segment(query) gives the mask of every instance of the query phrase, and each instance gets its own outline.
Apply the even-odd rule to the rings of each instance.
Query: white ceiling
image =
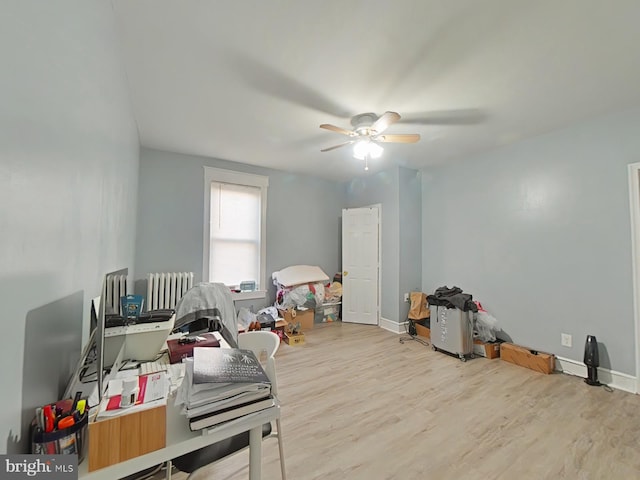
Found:
[[[321,154],[320,149],[344,142],[348,137],[318,128],[322,122],[350,129],[350,116],[365,112],[397,111],[404,118],[385,133],[418,133],[423,137],[418,144],[385,144],[383,159],[372,161],[370,173],[395,165],[417,168],[448,161],[563,127],[584,119],[640,104],[640,0],[321,0],[245,0],[225,1],[183,0],[112,0],[117,18],[134,109],[144,147],[205,156],[343,180],[363,175],[363,162],[352,158],[350,146]],[[421,123],[402,123],[420,118]]]

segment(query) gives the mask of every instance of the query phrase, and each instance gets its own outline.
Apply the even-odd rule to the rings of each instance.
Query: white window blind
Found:
[[[259,284],[260,264],[260,237],[261,189],[257,187],[212,182],[211,187],[210,268],[209,268],[211,280],[233,286],[239,285],[241,281],[251,280]]]
[[[205,216],[206,226],[205,230],[204,275],[205,281],[223,283],[231,287],[238,287],[242,281],[255,281],[257,290],[264,289],[265,269],[266,193],[268,185],[268,177],[213,168],[205,166]]]

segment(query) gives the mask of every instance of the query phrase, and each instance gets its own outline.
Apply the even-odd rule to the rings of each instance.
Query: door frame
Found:
[[[377,236],[378,248],[377,271],[377,297],[376,306],[377,326],[380,327],[381,321],[381,295],[382,291],[381,284],[382,258],[382,204],[378,203],[378,204],[367,205],[359,207],[353,206],[344,208],[346,210],[360,208],[368,208],[377,209],[378,213],[378,223]],[[341,265],[341,271],[344,276],[344,265]],[[342,242],[341,240],[341,251],[342,249]]]
[[[370,205],[369,208],[374,208],[378,210],[378,234],[377,238],[378,244],[378,253],[377,268],[378,276],[377,280],[378,284],[377,301],[377,324],[379,328],[381,325],[381,308],[382,288],[381,286],[382,282],[381,278],[382,264],[382,204],[378,203],[379,204]]]
[[[640,393],[640,291],[639,293],[640,285],[640,162],[632,164],[628,165],[629,183],[630,214],[632,243],[631,247],[632,255],[633,296],[634,313],[636,368],[635,374],[636,386],[635,393]]]

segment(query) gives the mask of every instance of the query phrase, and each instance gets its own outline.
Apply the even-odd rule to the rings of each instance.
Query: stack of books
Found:
[[[185,365],[185,376],[177,393],[176,404],[183,404],[183,411],[189,420],[190,429],[194,431],[220,424],[270,407],[275,404],[271,392],[271,383],[255,355],[251,350],[227,348],[195,347],[193,351],[193,357],[184,359]]]

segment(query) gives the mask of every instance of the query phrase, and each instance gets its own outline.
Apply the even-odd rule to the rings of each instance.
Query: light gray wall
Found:
[[[169,271],[194,271],[197,282],[202,280],[204,209],[204,165],[269,176],[267,208],[267,253],[266,264],[270,297],[262,301],[247,301],[237,306],[253,306],[256,310],[275,301],[275,289],[270,280],[271,273],[291,265],[299,264],[318,265],[331,277],[340,270],[341,250],[340,227],[341,210],[345,202],[345,184],[211,158],[178,154],[148,149],[141,151],[138,223],[138,234],[136,248],[136,268],[138,283],[142,287],[147,273]]]
[[[635,350],[632,288],[631,241],[627,165],[640,160],[640,110],[636,109],[531,139],[448,166],[423,172],[423,289],[428,292],[442,285],[456,285],[473,294],[498,321],[514,342],[582,362],[586,334],[594,334],[602,345],[600,352],[601,366],[631,375],[635,374]],[[573,348],[560,347],[560,333],[573,335]]]
[[[67,375],[80,355],[83,325],[88,327],[90,298],[99,294],[103,273],[123,266],[133,267],[138,159],[138,141],[117,46],[113,12],[109,2],[88,0],[46,2],[31,0],[3,1],[0,19],[0,57],[3,63],[0,78],[0,179],[0,283],[1,325],[8,336],[0,351],[2,395],[0,399],[0,452],[25,452],[28,447],[26,427],[33,417],[34,407],[56,400],[68,380]]]
[[[399,168],[393,168],[376,174],[355,179],[348,184],[347,193],[347,208],[365,207],[376,204],[381,204],[381,300],[381,317],[394,322],[402,321],[399,315],[399,301],[401,295],[399,288],[400,241],[399,234],[399,206],[400,202],[399,185]]]
[[[398,215],[399,239],[399,296],[399,321],[401,322],[407,319],[410,304],[404,302],[404,294],[414,291],[421,291],[422,282],[421,278],[422,270],[422,255],[421,174],[415,170],[399,167],[399,211]]]

